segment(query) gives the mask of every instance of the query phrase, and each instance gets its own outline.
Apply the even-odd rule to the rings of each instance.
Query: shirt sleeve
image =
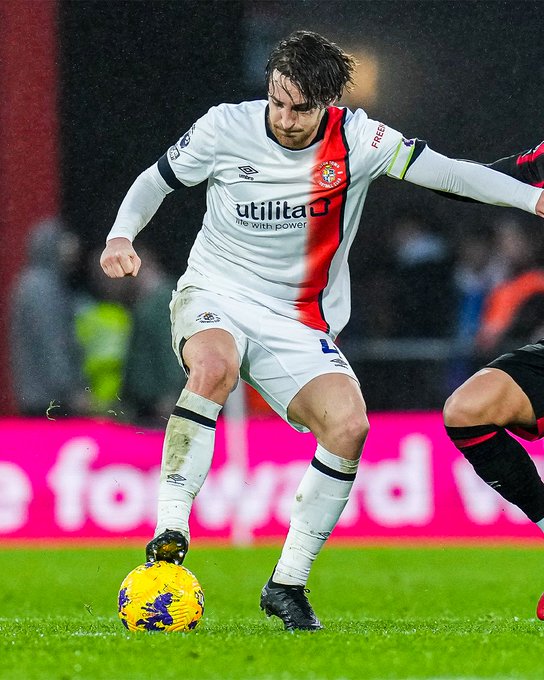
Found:
[[[411,147],[405,146],[404,142],[413,140],[403,140],[401,148],[388,169],[388,174],[424,187],[470,198],[480,202],[501,206],[518,208],[534,214],[537,202],[542,190],[523,183],[511,177],[482,165],[468,161],[454,160],[435,152],[425,145],[414,159],[419,147],[415,142]]]
[[[183,185],[192,186],[198,184],[211,176],[215,165],[215,145],[216,141],[215,126],[215,118],[219,107],[213,107],[196,122],[158,161],[158,169],[163,179],[171,189],[176,189]]]
[[[144,228],[154,215],[165,197],[172,189],[163,179],[156,164],[141,173],[133,183],[122,202],[114,223],[107,237],[107,241],[117,237],[123,237],[128,239],[132,242],[138,233]]]
[[[403,138],[401,133],[379,121],[368,119],[364,110],[358,109],[353,116],[353,122],[358,128],[356,143],[364,161],[366,170],[371,181],[388,172],[400,144]]]

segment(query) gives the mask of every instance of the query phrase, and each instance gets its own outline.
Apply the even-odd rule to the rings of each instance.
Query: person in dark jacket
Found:
[[[79,246],[76,236],[66,230],[58,218],[49,218],[38,223],[32,231],[28,246],[28,259],[14,287],[11,300],[10,347],[14,394],[19,412],[23,415],[53,418],[60,416],[86,413],[88,400],[81,372],[80,355],[74,333],[75,295],[69,284],[68,275],[77,260]]]

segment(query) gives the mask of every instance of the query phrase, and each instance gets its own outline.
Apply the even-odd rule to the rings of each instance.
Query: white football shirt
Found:
[[[366,194],[371,181],[388,170],[402,137],[400,133],[368,118],[361,109],[353,113],[344,108],[329,107],[316,142],[301,151],[284,148],[267,132],[265,100],[233,105],[223,104],[209,110],[168,152],[158,166],[165,181],[174,188],[169,168],[179,182],[189,186],[208,179],[206,215],[189,257],[189,270],[180,283],[192,282],[200,287],[238,298],[248,297],[314,328],[337,335],[350,317],[350,293],[348,252],[357,231]],[[394,164],[388,171],[401,173]]]
[[[207,210],[189,257],[188,269],[178,282],[178,289],[190,285],[238,299],[249,299],[335,337],[347,322],[350,314],[349,250],[356,234],[369,184],[382,174],[489,203],[514,206],[534,213],[540,190],[478,164],[446,158],[426,147],[422,141],[404,139],[400,132],[369,118],[363,110],[329,106],[314,142],[303,150],[283,148],[268,130],[266,100],[213,106],[155,165],[140,175],[126,195],[108,239],[120,236],[132,239],[148,222],[168,192],[182,185],[191,186],[207,180]]]

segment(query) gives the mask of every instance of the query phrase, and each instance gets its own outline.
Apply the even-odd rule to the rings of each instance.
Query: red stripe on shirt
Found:
[[[349,174],[348,147],[342,130],[346,111],[335,107],[329,107],[328,112],[329,117],[326,130],[315,160],[309,204],[308,230],[305,257],[306,266],[305,275],[296,304],[300,321],[307,326],[328,332],[329,326],[324,316],[321,304],[321,297],[328,282],[331,263],[343,237],[343,221],[346,192],[349,185]]]
[[[517,159],[515,164],[520,165],[530,162],[534,162],[539,156],[544,155],[544,141],[532,151],[521,155]]]

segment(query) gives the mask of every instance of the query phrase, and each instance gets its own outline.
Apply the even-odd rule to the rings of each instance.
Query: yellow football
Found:
[[[121,584],[118,597],[118,614],[124,626],[131,631],[187,632],[195,629],[204,613],[204,593],[196,577],[185,567],[162,561],[150,562],[138,566],[129,573]]]

